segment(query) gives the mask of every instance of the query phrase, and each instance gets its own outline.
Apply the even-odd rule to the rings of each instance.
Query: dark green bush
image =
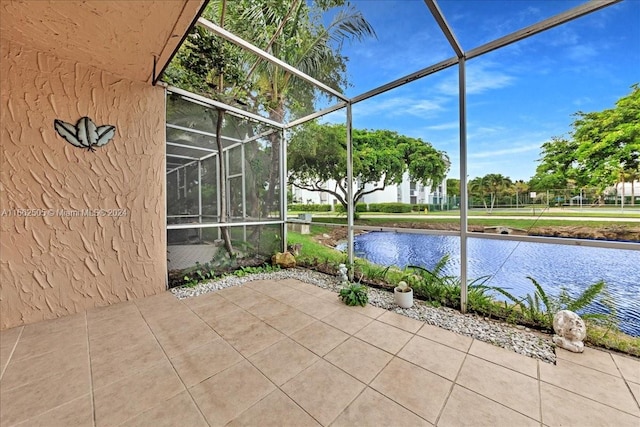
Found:
[[[312,212],[327,212],[331,211],[331,205],[327,204],[291,204],[287,206],[289,211]]]
[[[412,208],[412,204],[400,203],[373,203],[368,205],[369,212],[396,213],[406,213],[411,212]]]

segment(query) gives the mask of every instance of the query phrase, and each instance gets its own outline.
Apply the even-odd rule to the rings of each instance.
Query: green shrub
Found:
[[[286,208],[290,211],[309,212],[327,212],[331,211],[331,205],[327,204],[291,204]]]
[[[407,213],[411,212],[412,208],[412,204],[400,203],[372,203],[368,205],[369,212],[396,213]]]
[[[355,284],[350,284],[349,286],[340,290],[339,296],[347,306],[355,306],[357,305],[364,306],[368,303],[368,297],[367,290],[366,286]]]
[[[366,203],[358,203],[355,205],[355,209],[357,213],[360,212],[366,212],[368,211],[368,207]],[[346,211],[344,207],[340,204],[339,204],[335,206],[335,212],[340,213],[345,213]]]

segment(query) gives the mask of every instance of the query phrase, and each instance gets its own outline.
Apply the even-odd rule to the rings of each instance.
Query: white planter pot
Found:
[[[409,308],[413,306],[413,292],[412,288],[409,292],[401,292],[397,286],[394,290],[394,296],[395,302],[399,307],[404,308]]]

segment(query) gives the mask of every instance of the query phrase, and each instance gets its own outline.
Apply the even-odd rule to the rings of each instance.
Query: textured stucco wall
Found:
[[[98,69],[62,60],[45,53],[34,51],[6,40],[1,40],[0,73],[1,104],[0,189],[0,268],[0,329],[70,314],[87,308],[157,293],[165,289],[166,263],[164,152],[164,92],[162,88],[130,81]],[[94,152],[76,148],[57,135],[53,126],[54,118],[75,124],[81,116],[90,116],[97,125],[110,124],[118,127],[114,139]],[[126,216],[108,216],[86,217],[64,217],[59,210],[80,211],[86,209],[126,209]],[[48,216],[24,217],[14,209],[33,209],[32,214]]]

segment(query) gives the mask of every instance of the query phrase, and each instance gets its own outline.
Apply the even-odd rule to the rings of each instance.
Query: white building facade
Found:
[[[447,204],[446,183],[446,179],[436,186],[426,185],[411,181],[408,172],[405,172],[401,183],[397,185],[388,185],[383,189],[365,195],[357,202],[366,204],[377,203],[390,203],[425,204],[445,206]],[[333,206],[341,204],[334,196],[328,193],[305,190],[292,185],[291,189],[293,196],[294,203],[309,204],[329,204]],[[375,184],[365,184],[365,191],[383,187],[383,179]],[[321,187],[335,191],[336,189],[336,182],[331,180],[324,183]],[[353,187],[358,187],[357,182]]]

